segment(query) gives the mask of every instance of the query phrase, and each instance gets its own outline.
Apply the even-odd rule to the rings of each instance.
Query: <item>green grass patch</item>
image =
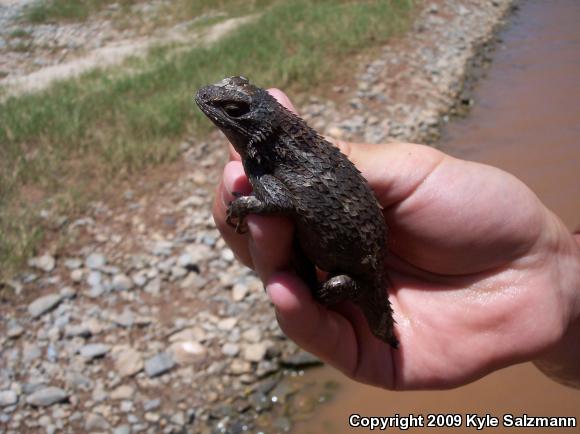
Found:
[[[101,10],[113,4],[124,6],[128,6],[136,2],[132,0],[41,0],[28,7],[25,11],[23,17],[28,22],[38,24],[52,22],[71,22],[84,21],[92,14]]]
[[[276,3],[264,10],[258,19],[238,29],[208,48],[193,48],[173,56],[169,50],[159,50],[143,61],[132,61],[129,74],[119,70],[95,71],[78,79],[59,83],[40,93],[9,98],[0,105],[0,207],[13,208],[14,199],[24,186],[32,186],[43,191],[48,197],[74,188],[82,191],[100,182],[110,184],[120,176],[175,159],[180,139],[191,133],[202,134],[210,129],[210,124],[192,102],[193,92],[202,85],[233,75],[244,75],[260,86],[276,86],[294,92],[305,91],[332,80],[336,72],[352,66],[353,53],[384,43],[391,36],[403,32],[410,22],[413,8],[413,0],[369,1],[320,0],[315,3],[303,0]],[[17,263],[13,256],[29,252],[30,248],[15,249],[13,217],[7,212],[0,214],[0,261]]]

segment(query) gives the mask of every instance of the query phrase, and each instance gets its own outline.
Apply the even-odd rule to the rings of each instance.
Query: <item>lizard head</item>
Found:
[[[228,138],[237,151],[244,157],[252,150],[248,149],[266,140],[277,127],[278,111],[282,108],[268,92],[251,84],[246,77],[237,76],[226,78],[217,83],[200,88],[195,96],[195,101],[202,111]]]

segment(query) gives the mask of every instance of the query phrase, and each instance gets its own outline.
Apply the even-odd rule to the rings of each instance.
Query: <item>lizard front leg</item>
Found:
[[[250,196],[239,196],[229,204],[226,213],[226,223],[235,228],[237,233],[243,233],[247,231],[245,223],[245,219],[248,214],[290,214],[295,210],[291,198],[291,194],[284,184],[272,175],[262,175],[261,177],[251,180],[254,191]]]

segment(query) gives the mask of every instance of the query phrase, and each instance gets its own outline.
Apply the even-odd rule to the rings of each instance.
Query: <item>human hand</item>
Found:
[[[545,357],[574,329],[580,336],[580,298],[578,294],[580,271],[580,255],[578,247],[564,226],[523,183],[507,173],[493,167],[456,159],[429,147],[409,144],[368,145],[337,142],[337,146],[356,164],[375,191],[390,230],[389,257],[386,266],[392,285],[388,290],[395,314],[397,335],[401,344],[396,351],[373,336],[362,314],[352,303],[344,302],[330,309],[315,303],[308,289],[298,277],[287,271],[291,252],[292,222],[282,217],[250,215],[247,220],[249,232],[241,236],[225,223],[225,211],[234,191],[248,194],[251,189],[235,151],[231,151],[232,161],[226,165],[214,204],[214,218],[226,241],[243,263],[255,269],[264,282],[283,331],[301,346],[356,380],[391,389],[446,388],[468,383],[494,370],[516,363]],[[276,89],[270,92],[289,109],[294,110],[286,96]]]

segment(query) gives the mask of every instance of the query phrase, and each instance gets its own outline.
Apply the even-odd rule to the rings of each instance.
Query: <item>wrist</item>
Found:
[[[563,314],[565,318],[565,325],[561,337],[533,362],[543,373],[559,383],[580,389],[580,233],[571,234],[563,229],[556,266],[558,270],[557,275],[562,297],[562,303],[566,308]]]

